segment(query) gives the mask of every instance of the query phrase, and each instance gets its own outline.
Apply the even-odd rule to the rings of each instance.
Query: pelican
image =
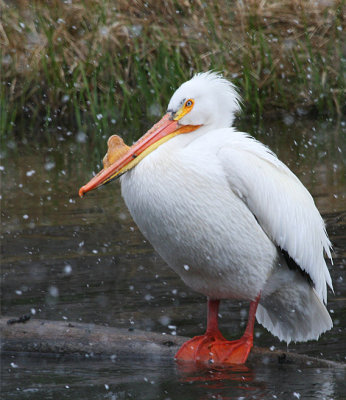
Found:
[[[327,284],[332,290],[332,283],[323,253],[331,260],[331,244],[328,238],[323,220],[310,194],[297,177],[265,146],[247,134],[236,130],[232,125],[240,106],[240,98],[233,84],[216,72],[198,73],[178,88],[173,95],[163,118],[131,147],[126,147],[123,155],[104,169],[79,191],[80,196],[120,176],[122,196],[136,224],[157,252],[190,288],[206,296],[208,300],[207,330],[204,335],[195,337],[183,344],[175,356],[177,360],[217,364],[245,364],[253,344],[253,332],[255,319],[274,335],[285,342],[314,340],[332,327],[332,321],[325,306],[327,299]],[[237,299],[250,301],[248,321],[244,334],[240,339],[232,341],[225,340],[218,327],[218,308],[221,299]]]

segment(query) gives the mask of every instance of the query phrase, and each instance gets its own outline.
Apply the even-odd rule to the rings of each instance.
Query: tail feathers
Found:
[[[315,290],[299,272],[279,268],[269,279],[262,293],[261,300],[256,313],[257,321],[281,340],[288,342],[306,341],[316,339],[324,332],[332,328],[333,324],[329,314],[326,308],[318,296]]]

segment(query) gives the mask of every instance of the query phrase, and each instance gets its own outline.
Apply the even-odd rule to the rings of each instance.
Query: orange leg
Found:
[[[201,336],[197,336],[184,343],[175,356],[175,359],[179,361],[189,361],[206,363],[212,363],[216,365],[229,364],[245,364],[253,344],[253,333],[256,311],[260,297],[259,295],[255,301],[251,301],[247,326],[243,336],[239,340],[227,341],[222,335],[218,328],[218,312],[220,300],[214,300],[208,299],[208,308],[207,329],[205,334]]]

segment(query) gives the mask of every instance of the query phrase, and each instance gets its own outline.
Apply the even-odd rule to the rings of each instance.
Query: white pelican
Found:
[[[134,220],[143,234],[167,263],[188,286],[208,297],[208,316],[206,333],[187,341],[175,355],[178,360],[216,363],[245,363],[253,343],[254,318],[274,335],[287,342],[317,339],[319,335],[332,327],[332,321],[324,304],[327,298],[327,285],[332,288],[331,278],[324,257],[324,252],[331,259],[330,244],[323,221],[310,194],[296,176],[265,146],[247,134],[238,131],[231,126],[239,106],[239,97],[233,85],[216,72],[198,73],[178,88],[171,98],[166,115],[139,140],[125,151],[125,155],[103,170],[79,191],[81,195],[121,175],[122,196]],[[228,342],[219,331],[217,321],[220,299],[241,299],[251,301],[247,328],[241,339]]]

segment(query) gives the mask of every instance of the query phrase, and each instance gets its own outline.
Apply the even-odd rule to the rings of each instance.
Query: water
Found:
[[[249,367],[228,368],[222,371],[199,370],[191,371],[183,371],[178,369],[174,362],[167,360],[152,362],[139,362],[135,360],[121,362],[80,360],[74,361],[63,359],[58,360],[31,358],[19,359],[17,369],[5,373],[7,377],[7,384],[3,393],[7,399],[33,399],[37,400],[60,399],[168,399],[176,400],[205,399],[310,399],[332,399],[341,398],[346,388],[344,381],[345,375],[344,371],[338,370],[307,368],[298,371],[294,366],[253,368]]]
[[[77,191],[99,167],[95,163],[95,145],[80,143],[63,134],[48,145],[32,145],[28,142],[15,146],[10,142],[2,148],[1,171],[2,178],[1,223],[2,261],[1,265],[2,287],[2,315],[17,316],[31,312],[33,317],[57,320],[78,321],[189,336],[202,333],[205,328],[206,309],[205,298],[189,290],[155,253],[135,226],[121,199],[119,184],[113,183],[79,200]],[[2,395],[4,399],[129,399],[250,399],[261,398],[296,399],[341,399],[346,397],[345,371],[306,367],[301,371],[294,366],[248,365],[244,367],[219,371],[207,370],[182,370],[170,359],[138,361],[135,356],[131,359],[101,360],[33,357],[22,354],[2,358]],[[334,246],[334,265],[331,270],[335,294],[329,293],[329,307],[335,326],[317,342],[290,345],[290,350],[311,355],[345,362],[346,316],[344,304],[346,294],[345,209],[345,169],[344,160],[345,132],[342,124],[299,121],[289,126],[278,123],[262,128],[247,129],[268,145],[287,163],[314,195],[317,205],[324,217]],[[244,329],[247,317],[247,303],[226,301],[221,304],[221,330],[227,338],[238,338]],[[255,345],[286,349],[286,345],[278,341],[260,326],[255,327]]]

